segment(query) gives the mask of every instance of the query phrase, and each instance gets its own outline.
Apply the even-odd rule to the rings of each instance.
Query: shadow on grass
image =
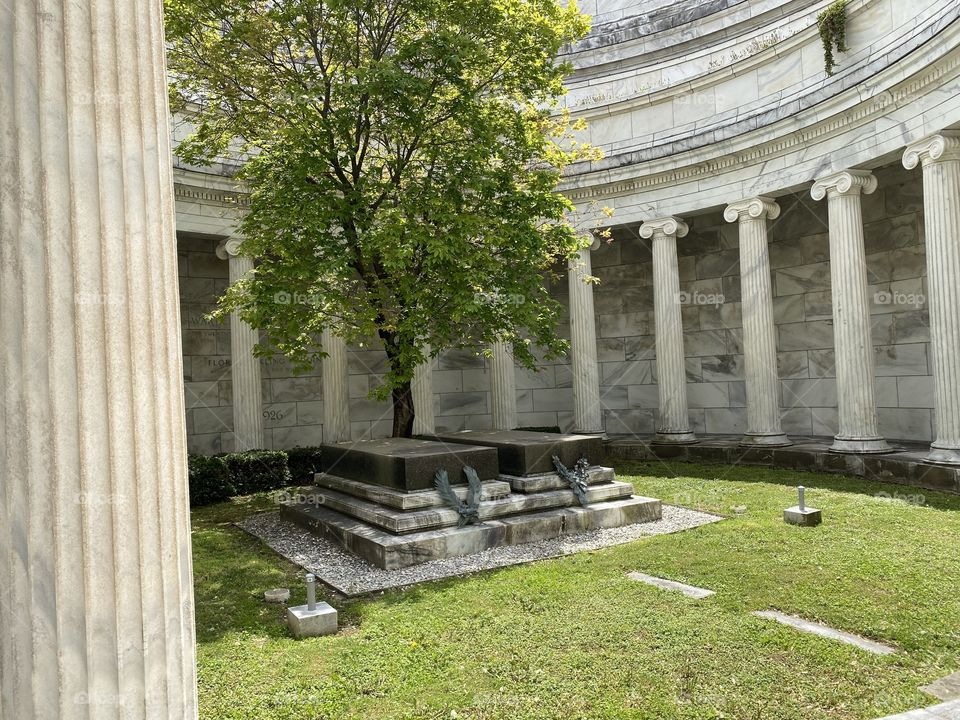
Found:
[[[882,492],[891,497],[904,496],[922,496],[924,505],[940,510],[960,511],[960,496],[940,491],[930,490],[908,485],[862,478],[856,476],[775,468],[758,465],[735,465],[720,463],[692,463],[662,460],[644,461],[623,460],[615,463],[618,475],[660,478],[691,478],[706,481],[724,481],[746,483],[779,485],[792,488],[801,485],[808,488],[858,494],[876,497]]]
[[[197,640],[199,644],[212,643],[227,635],[240,632],[272,639],[288,638],[285,605],[268,603],[263,598],[263,593],[271,588],[284,587],[291,589],[290,605],[305,604],[305,586],[301,569],[234,524],[247,517],[276,508],[273,493],[260,493],[194,509],[192,513],[192,534]],[[318,592],[318,599],[325,599],[322,592]]]

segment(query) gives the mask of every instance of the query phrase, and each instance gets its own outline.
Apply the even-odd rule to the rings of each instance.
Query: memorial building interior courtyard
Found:
[[[577,37],[533,49],[524,33],[491,39],[566,68],[561,92],[545,117],[571,123],[561,142],[572,158],[551,188],[579,242],[532,272],[545,295],[505,294],[490,276],[455,276],[477,317],[551,317],[562,353],[536,343],[537,328],[430,348],[426,327],[411,341],[423,356],[403,385],[388,322],[361,336],[337,328],[344,316],[308,283],[282,285],[263,306],[223,304],[275,264],[309,262],[244,236],[251,215],[263,218],[263,190],[248,168],[273,157],[224,141],[201,163],[190,143],[204,127],[200,99],[169,107],[184,67],[202,74],[209,56],[191,55],[190,12],[215,19],[220,36],[268,34],[265,25],[244,29],[239,17],[342,18],[360,38],[363,14],[438,19],[416,30],[427,37],[458,13],[454,0],[284,0],[270,3],[188,0],[19,0],[0,4],[0,438],[0,719],[327,720],[435,719],[852,720],[960,718],[960,3],[949,0],[581,0]],[[325,325],[286,323],[323,349],[306,367],[270,346],[275,315],[303,319],[323,307]],[[490,0],[490,15],[542,29],[576,11],[553,0]],[[469,312],[456,306],[433,320],[440,327]],[[241,96],[263,78],[237,73]],[[302,36],[278,39],[292,60]],[[293,196],[328,179],[316,171]],[[311,64],[327,72],[322,41]]]

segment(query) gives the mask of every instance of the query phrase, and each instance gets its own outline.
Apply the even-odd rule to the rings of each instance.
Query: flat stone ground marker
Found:
[[[881,643],[869,640],[860,636],[831,628],[825,625],[775,611],[754,611],[753,615],[768,619],[772,619],[782,624],[790,626],[802,631],[849,644],[869,652],[881,655],[889,655],[895,652],[894,648]]]
[[[290,590],[286,588],[275,588],[264,592],[264,601],[271,603],[285,603],[290,597]]]
[[[886,716],[879,720],[960,720],[960,700],[953,701],[924,708],[909,711],[901,714]]]
[[[960,699],[960,672],[955,672],[928,685],[918,688],[922,691],[944,701],[951,700]]]
[[[704,589],[670,580],[656,577],[637,572],[631,572],[627,574],[628,578],[658,587],[662,589],[677,591],[689,597],[696,599],[702,599],[715,594],[715,592],[710,590]]]

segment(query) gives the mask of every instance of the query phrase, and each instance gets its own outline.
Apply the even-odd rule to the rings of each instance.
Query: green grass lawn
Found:
[[[595,552],[432,583],[354,601],[332,601],[341,614],[339,636],[296,641],[287,636],[282,608],[261,602],[263,589],[291,586],[296,604],[304,602],[302,572],[229,523],[272,505],[263,497],[247,498],[193,512],[201,719],[543,718],[754,719],[871,718],[936,702],[916,688],[960,668],[960,497],[830,476],[755,468],[639,463],[618,466],[619,477],[633,481],[639,493],[730,517],[723,522]],[[749,615],[759,609],[779,609],[894,645],[900,650],[892,656],[878,656]],[[794,503],[796,483],[808,486],[808,504],[824,509],[825,524],[815,529],[789,527],[780,520],[783,507]],[[697,601],[626,579],[632,569],[716,590],[716,596]],[[883,493],[925,494],[923,506],[876,496]]]

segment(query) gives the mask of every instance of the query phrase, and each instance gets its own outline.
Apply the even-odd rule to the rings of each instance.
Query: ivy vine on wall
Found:
[[[818,15],[818,26],[824,49],[825,68],[828,75],[833,75],[836,64],[834,57],[834,49],[840,52],[847,52],[846,39],[846,10],[849,0],[836,0]]]

